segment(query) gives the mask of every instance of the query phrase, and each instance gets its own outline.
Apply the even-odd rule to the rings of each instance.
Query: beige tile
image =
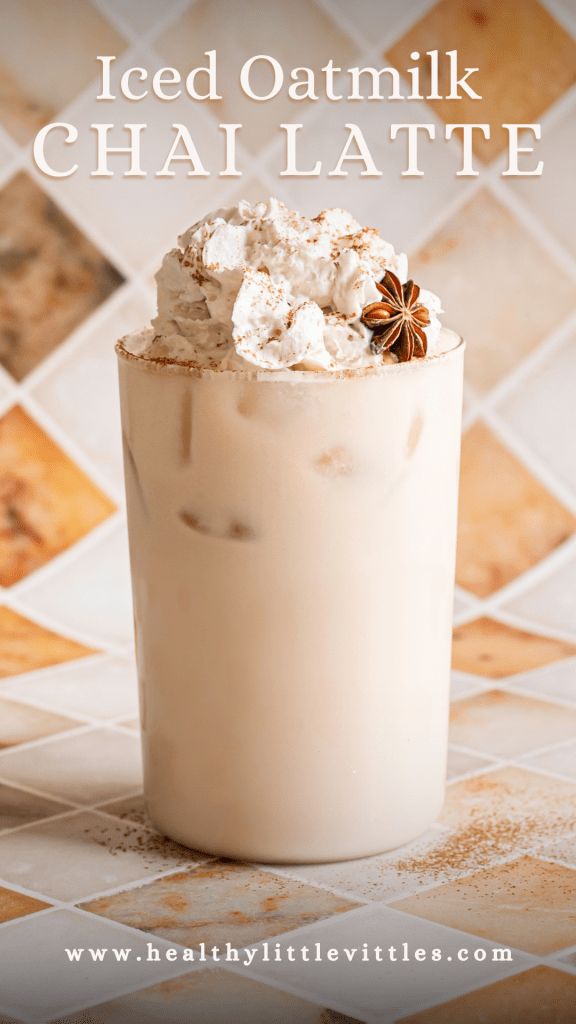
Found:
[[[141,768],[140,745],[138,737],[105,729],[97,729],[78,733],[70,737],[64,736],[22,751],[14,750],[0,755],[0,779],[36,789],[49,795],[84,804],[102,802],[138,789],[141,784]]]
[[[576,739],[573,743],[563,745],[558,748],[531,755],[522,760],[529,767],[533,767],[537,770],[550,772],[563,776],[576,782]],[[558,707],[558,711],[564,715],[569,714],[567,709]]]
[[[3,0],[2,32],[0,36],[0,121],[21,144],[26,142],[85,86],[96,76],[95,53],[118,54],[124,49],[124,41],[100,13],[96,6],[86,0],[58,0],[58,17],[51,7],[40,0]]]
[[[88,811],[31,825],[26,829],[0,835],[0,876],[8,882],[40,893],[50,898],[75,902],[96,893],[145,880],[151,876],[197,863],[200,857],[184,847],[125,822],[116,822]]]
[[[10,889],[0,886],[0,922],[2,923],[31,914],[47,908],[49,904]]]
[[[120,1024],[125,1021],[137,1021],[141,1024],[152,1024],[157,1021],[166,1024],[239,1024],[360,1024],[353,1019],[255,981],[218,969],[196,971],[91,1008],[81,1014],[60,1019],[52,1024]]]
[[[119,274],[53,201],[24,173],[18,173],[0,192],[0,230],[3,240],[0,286],[0,361],[13,376],[20,379],[28,373],[118,287],[122,280]]]
[[[27,414],[20,407],[13,407],[0,421],[0,507],[3,521],[0,536],[0,582],[6,587],[18,581],[65,549],[109,516],[116,509],[113,504]]]
[[[555,328],[564,321],[574,307],[576,288],[565,272],[553,263],[535,237],[522,226],[516,217],[483,189],[452,216],[411,261],[411,275],[442,297],[446,323],[467,339],[466,374],[468,382],[479,392],[486,392],[511,371]],[[538,267],[538,290],[548,296],[545,303],[534,303],[534,267]]]
[[[241,138],[255,153],[277,133],[279,123],[298,120],[311,101],[296,102],[287,98],[287,89],[283,89],[276,98],[263,102],[251,100],[240,91],[238,84],[240,69],[246,60],[257,54],[271,54],[287,69],[304,65],[318,72],[331,57],[337,66],[346,67],[354,63],[357,52],[356,47],[319,5],[303,0],[293,0],[288,7],[282,0],[268,0],[265,18],[251,0],[238,0],[232,5],[226,0],[200,0],[158,38],[156,48],[167,60],[185,72],[205,62],[204,52],[213,49],[217,40],[219,91],[223,99],[209,102],[210,110],[220,122],[243,123]],[[268,68],[260,64],[255,68],[251,79],[253,89],[264,94],[271,89],[272,79]]]
[[[79,723],[72,719],[29,705],[10,700],[0,699],[0,749],[8,748],[35,740],[76,727]]]
[[[161,879],[139,889],[95,900],[84,905],[84,909],[130,926],[144,930],[189,947],[196,947],[203,941],[209,946],[228,942],[238,948],[254,941],[283,933],[353,908],[355,903],[319,889],[241,864],[216,862],[191,871]]]
[[[538,144],[538,159],[544,162],[543,175],[536,177],[510,177],[506,183],[572,255],[576,258],[576,213],[572,199],[574,167],[573,141],[576,130],[576,110],[574,106],[567,114],[543,132],[542,140]]]
[[[117,719],[124,715],[137,712],[138,706],[136,667],[132,660],[108,655],[104,655],[58,666],[39,673],[33,673],[24,678],[19,676],[3,685],[1,692],[16,700],[20,698],[33,703],[37,702],[65,715],[78,715],[100,720]]]
[[[77,642],[48,630],[43,627],[6,607],[0,606],[0,678],[12,676],[53,665],[78,659],[94,654],[94,650]]]
[[[506,610],[518,615],[540,628],[547,628],[576,636],[576,559],[574,555],[558,566],[552,569],[504,605]]]
[[[541,114],[575,81],[576,43],[537,0],[509,0],[505,3],[495,3],[490,0],[441,0],[388,51],[388,55],[400,69],[411,66],[410,53],[415,50],[424,53],[437,47],[441,53],[457,48],[462,69],[468,66],[479,67],[480,71],[470,79],[470,84],[481,97],[481,101],[464,96],[457,100],[429,101],[431,105],[446,122],[487,122],[493,125],[491,141],[475,146],[485,159],[491,159],[507,145],[507,135],[496,127],[506,121],[527,123],[539,121]],[[440,94],[445,95],[450,89],[445,65],[441,64]],[[429,79],[423,84],[428,93]]]
[[[166,16],[172,11],[181,7],[181,0],[163,0],[160,5],[157,0],[101,0],[100,6],[114,14],[118,14],[133,30],[140,34],[149,32],[159,21],[163,22]]]
[[[394,903],[396,909],[535,954],[545,955],[576,943],[576,872],[569,868],[527,857],[491,868]]]
[[[440,823],[450,829],[434,847],[422,855],[404,858],[402,870],[441,880],[452,872],[461,873],[482,869],[498,860],[513,854],[543,850],[551,843],[563,837],[572,828],[576,810],[576,787],[569,782],[543,775],[518,767],[504,767],[467,778],[449,785]]]
[[[576,493],[576,462],[571,445],[566,443],[566,435],[576,428],[576,417],[573,399],[573,381],[576,377],[576,332],[573,332],[546,360],[542,362],[509,394],[498,404],[498,414],[533,453]]]
[[[449,781],[474,773],[489,767],[491,762],[487,758],[459,750],[449,748],[448,752],[447,773],[447,777]]]
[[[148,815],[146,808],[145,800],[143,794],[139,794],[114,801],[105,803],[100,805],[100,809],[105,812],[121,819],[132,822],[151,829],[155,829]]]
[[[77,336],[77,343],[70,347],[65,360],[58,359],[53,368],[48,370],[32,388],[32,393],[54,422],[73,438],[104,476],[120,490],[123,486],[120,417],[117,379],[117,361],[113,341],[149,322],[154,313],[153,303],[148,302],[137,293],[128,293],[110,310],[94,322],[83,327]]]
[[[450,742],[456,745],[472,748],[496,757],[513,758],[537,748],[565,741],[576,735],[576,712],[558,705],[498,690],[489,691],[455,702],[451,709]]]
[[[15,828],[24,825],[49,817],[69,809],[67,805],[25,791],[0,782],[0,830]]]
[[[576,654],[576,645],[571,644],[517,629],[488,618],[480,618],[454,629],[453,658],[454,669],[495,679],[499,679],[541,667]]]
[[[481,597],[485,597],[506,584],[538,562],[572,535],[576,529],[576,518],[532,476],[526,468],[496,438],[484,424],[478,423],[465,433],[462,449],[457,566],[456,574],[459,585]]]
[[[573,1024],[576,999],[576,980],[575,976],[548,966],[540,965],[508,978],[480,988],[450,1001],[402,1019],[401,1024],[482,1024],[542,1024]]]
[[[563,661],[556,662],[543,668],[515,676],[510,680],[508,685],[512,685],[520,690],[544,699],[555,699],[570,705],[576,705],[576,659],[569,658]]]

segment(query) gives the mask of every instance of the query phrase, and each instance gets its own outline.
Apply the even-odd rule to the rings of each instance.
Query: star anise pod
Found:
[[[373,331],[371,342],[371,350],[377,353],[389,351],[396,355],[399,362],[425,357],[427,349],[427,337],[424,329],[430,322],[430,315],[427,307],[418,302],[420,288],[411,279],[402,285],[397,276],[390,271],[386,271],[383,280],[375,285],[383,298],[379,301],[368,304],[362,311],[361,319],[364,324]]]

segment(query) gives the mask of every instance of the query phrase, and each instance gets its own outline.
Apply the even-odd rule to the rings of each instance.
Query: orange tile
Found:
[[[404,1018],[398,1024],[478,1024],[545,1024],[573,1024],[576,1001],[576,976],[541,965],[473,991],[448,1002]]]
[[[512,758],[537,748],[571,739],[576,733],[576,711],[544,701],[496,690],[491,690],[453,703],[451,707],[450,742],[458,746],[469,747],[498,757]]]
[[[390,905],[399,910],[512,947],[543,956],[576,943],[576,870],[530,857],[523,857],[510,863],[498,865],[396,902]]]
[[[488,618],[480,618],[455,628],[453,638],[453,666],[456,670],[498,679],[528,671],[576,654],[576,645],[520,630]]]
[[[449,219],[411,260],[411,275],[442,297],[446,324],[462,335],[467,341],[465,364],[466,378],[477,392],[486,392],[509,373],[572,312],[576,299],[576,289],[573,282],[547,255],[538,240],[522,226],[516,217],[485,190],[481,190]],[[547,296],[547,302],[534,302],[534,267],[538,267],[538,291]]]
[[[497,127],[504,122],[530,123],[539,121],[541,114],[576,81],[576,43],[537,0],[508,0],[504,3],[496,3],[492,0],[441,0],[388,51],[388,57],[400,70],[413,65],[409,55],[415,50],[423,54],[437,47],[441,53],[457,48],[462,75],[466,67],[479,67],[479,71],[470,78],[470,85],[483,98],[479,100],[464,95],[461,99],[428,101],[446,123],[484,122],[492,124],[492,137],[488,142],[476,142],[475,150],[485,159],[493,159],[507,144],[507,134]],[[450,89],[447,65],[441,62],[440,94],[445,95]],[[428,75],[422,84],[426,94],[430,91]]]
[[[80,723],[67,717],[25,704],[10,700],[4,700],[0,698],[0,749],[8,748],[73,728]]]
[[[355,901],[338,897],[327,891],[290,879],[270,874],[249,866],[218,861],[192,870],[158,880],[140,888],[93,900],[82,905],[85,910],[192,947],[204,941],[209,945],[230,942],[238,948],[253,941],[277,935],[351,909],[358,905]]]
[[[0,583],[5,586],[13,584],[69,546],[113,513],[116,507],[21,408],[15,406],[0,421]]]
[[[30,371],[122,283],[121,275],[27,174],[19,173],[0,192],[0,233],[3,239],[0,260],[0,363],[19,380]]]
[[[462,449],[457,566],[457,583],[481,598],[487,596],[514,579],[547,555],[576,531],[576,517],[559,503],[496,438],[484,424],[478,423],[464,434]]]
[[[47,908],[50,904],[4,887],[0,887],[0,922],[5,922],[34,913]]]
[[[0,607],[0,678],[27,672],[94,654],[95,650],[46,629],[6,607]]]

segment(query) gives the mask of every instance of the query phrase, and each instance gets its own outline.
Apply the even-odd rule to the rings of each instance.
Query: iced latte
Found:
[[[424,831],[439,812],[444,792],[463,346],[438,323],[439,299],[408,282],[405,261],[372,229],[363,229],[342,211],[327,211],[311,221],[272,201],[217,212],[184,234],[159,271],[158,315],[151,328],[118,343],[134,606],[148,812],[160,830],[188,846],[232,857],[275,862],[319,861],[367,855],[400,845]]]

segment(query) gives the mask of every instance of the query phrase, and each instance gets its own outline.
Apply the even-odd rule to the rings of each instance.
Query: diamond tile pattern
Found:
[[[7,587],[20,580],[68,547],[111,514],[116,507],[33,420],[20,407],[13,407],[0,421],[0,509],[2,517],[2,528],[0,534],[0,583]]]
[[[520,949],[536,954],[544,955],[573,944],[576,937],[576,906],[573,901],[575,880],[574,870],[562,866],[527,857],[479,872],[393,904],[398,909]]]
[[[411,51],[423,53],[438,48],[441,53],[457,48],[461,66],[460,75],[469,66],[481,69],[469,79],[469,84],[481,96],[482,119],[478,118],[480,103],[462,92],[459,99],[434,100],[429,103],[446,122],[488,122],[495,126],[507,122],[529,123],[538,121],[545,109],[575,82],[576,43],[537,0],[508,0],[504,3],[494,3],[490,0],[442,0],[387,52],[399,69],[411,66]],[[494,128],[490,141],[478,143],[476,147],[486,160],[495,157],[506,145],[507,135]],[[439,93],[444,96],[451,91],[447,62],[441,64]],[[423,90],[429,95],[430,76],[423,75]],[[502,60],[503,52],[513,56]]]
[[[92,311],[118,287],[122,280],[119,274],[54,202],[25,173],[20,173],[0,191],[0,233],[2,237],[0,292],[0,362],[17,379],[24,377]]]
[[[391,1024],[402,1019],[429,1024],[567,1024],[574,1019],[576,820],[576,544],[575,361],[576,242],[573,202],[576,26],[572,0],[356,0],[273,0],[265,10],[247,0],[60,0],[57,13],[41,0],[4,0],[0,38],[0,462],[0,736],[0,1022],[119,1024],[126,1020],[255,1024]],[[438,823],[413,844],[375,857],[342,864],[285,866],[233,865],[166,841],[152,828],[142,795],[114,340],[151,316],[153,271],[178,232],[213,208],[271,193],[312,214],[322,205],[344,205],[411,255],[412,275],[441,295],[448,323],[467,338],[466,429],[463,450],[452,714],[446,802]],[[293,102],[284,89],[265,105],[240,97],[237,72],[245,58],[261,52],[293,66],[413,65],[412,51],[459,51],[460,68],[481,67],[471,79],[482,101]],[[456,948],[513,944],[514,963],[351,965],[273,963],[249,970],[203,969],[163,958],[169,945],[230,941],[239,945],[266,940],[283,946],[377,944],[440,947],[456,961]],[[96,101],[97,54],[115,54],[115,82],[128,65],[193,67],[209,49],[217,49],[220,102],[115,100],[114,108]],[[61,117],[78,125],[78,175],[55,181],[39,174],[28,146],[39,125]],[[126,144],[125,121],[148,123],[141,153],[146,179],[123,179],[126,156],[110,157],[113,179],[93,180],[94,139],[90,123],[116,120],[112,144]],[[542,141],[521,162],[545,161],[542,178],[501,178],[505,137],[498,124],[542,119]],[[170,146],[167,124],[188,123],[210,177],[190,179],[183,164],[167,182],[154,177]],[[351,163],[346,179],[329,177],[349,122],[359,124],[383,176],[365,179]],[[389,124],[406,120],[436,123],[438,139],[421,145],[422,180],[403,177],[405,146],[388,140]],[[460,143],[441,141],[446,121],[493,122],[492,140],[475,144],[477,179],[458,178]],[[277,125],[284,121],[303,122],[298,157],[302,168],[321,158],[321,177],[279,177],[283,156]],[[132,947],[130,961],[63,965],[64,947]],[[242,179],[220,178],[224,121],[243,122],[238,157]],[[72,155],[54,135],[45,149],[57,168]],[[148,941],[163,953],[159,964],[145,962]],[[270,79],[262,65],[252,79],[259,89]]]
[[[484,425],[477,424],[463,436],[462,451],[457,576],[458,583],[478,596],[485,597],[512,580],[536,563],[576,531],[576,517],[560,504],[494,436]]]

